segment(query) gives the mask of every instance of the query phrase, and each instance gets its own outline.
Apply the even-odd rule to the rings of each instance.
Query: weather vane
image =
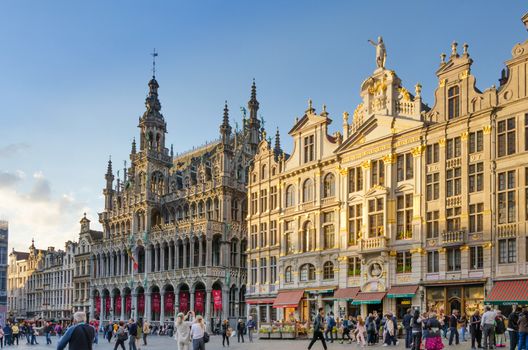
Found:
[[[153,79],[155,76],[156,70],[155,63],[156,65],[155,60],[155,59],[158,55],[158,53],[157,53],[155,48],[154,48],[152,53],[151,54],[152,58],[153,56],[153,66],[152,70],[153,74]]]

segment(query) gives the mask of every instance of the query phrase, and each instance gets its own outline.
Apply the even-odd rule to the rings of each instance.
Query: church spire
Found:
[[[135,138],[134,136],[132,143],[131,155],[132,154],[136,154],[136,143]]]
[[[222,142],[225,144],[228,143],[230,134],[231,134],[231,127],[229,123],[229,111],[227,101],[225,101],[224,111],[223,116],[223,121],[220,127],[220,133],[222,138]]]
[[[250,99],[248,103],[248,108],[250,112],[250,125],[253,123],[257,122],[258,123],[257,113],[259,108],[259,103],[256,96],[256,87],[255,80],[254,78],[252,83],[251,90],[251,95]]]
[[[276,131],[275,138],[275,143],[274,150],[275,154],[280,154],[282,152],[280,142],[280,134],[278,126]]]

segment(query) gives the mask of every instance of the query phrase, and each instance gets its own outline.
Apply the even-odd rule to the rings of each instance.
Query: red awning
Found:
[[[390,298],[399,298],[403,297],[407,298],[411,297],[411,298],[416,294],[418,287],[417,285],[407,285],[403,286],[392,286],[386,295]]]
[[[358,293],[359,293],[360,289],[359,287],[351,287],[347,288],[341,288],[335,291],[334,294],[334,299],[350,300],[355,298]]]
[[[275,299],[273,298],[263,298],[261,299],[246,299],[246,304],[254,305],[259,304],[273,304],[273,303]]]
[[[304,290],[292,290],[288,291],[286,290],[284,291],[279,291],[278,295],[273,303],[273,308],[297,308],[302,297],[304,293]]]
[[[380,304],[385,296],[387,292],[361,292],[356,295],[352,303],[356,305],[361,304]]]
[[[508,305],[515,304],[528,304],[528,280],[512,280],[510,281],[497,281],[494,285],[486,300],[487,303],[496,304]]]

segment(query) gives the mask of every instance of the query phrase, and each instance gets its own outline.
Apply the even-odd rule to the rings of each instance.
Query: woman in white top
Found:
[[[190,338],[190,331],[192,322],[186,320],[192,315],[192,311],[188,311],[190,312],[186,315],[180,312],[177,316],[175,323],[175,338],[178,343],[178,350],[189,350]]]
[[[205,327],[202,316],[198,315],[197,317],[196,315],[195,321],[192,325],[191,330],[191,337],[193,345],[193,350],[205,350],[205,344],[204,339]]]

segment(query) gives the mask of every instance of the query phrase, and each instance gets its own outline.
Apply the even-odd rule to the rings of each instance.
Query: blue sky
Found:
[[[168,125],[168,138],[177,153],[217,137],[224,99],[229,101],[232,119],[241,119],[239,108],[248,102],[252,77],[256,79],[262,116],[270,133],[279,125],[287,149],[289,144],[285,134],[306,108],[308,98],[312,98],[317,109],[324,103],[335,121],[332,132],[339,129],[343,110],[351,112],[359,102],[359,85],[375,69],[374,48],[366,42],[382,34],[388,51],[387,67],[395,71],[411,91],[417,82],[422,83],[425,102],[432,104],[440,53],[449,52],[451,42],[468,43],[478,87],[482,90],[497,82],[504,62],[510,58],[513,45],[528,38],[520,18],[528,9],[524,1],[258,1],[5,1],[0,3],[0,102],[0,218],[9,219],[12,246],[24,250],[34,235],[37,245],[63,247],[63,240],[76,239],[82,214],[85,210],[98,228],[96,213],[103,207],[102,192],[107,159],[111,153],[115,167],[122,167],[122,160],[127,159],[132,138],[138,134],[137,121],[143,110],[151,66],[150,51],[158,50],[157,71],[163,113]]]

